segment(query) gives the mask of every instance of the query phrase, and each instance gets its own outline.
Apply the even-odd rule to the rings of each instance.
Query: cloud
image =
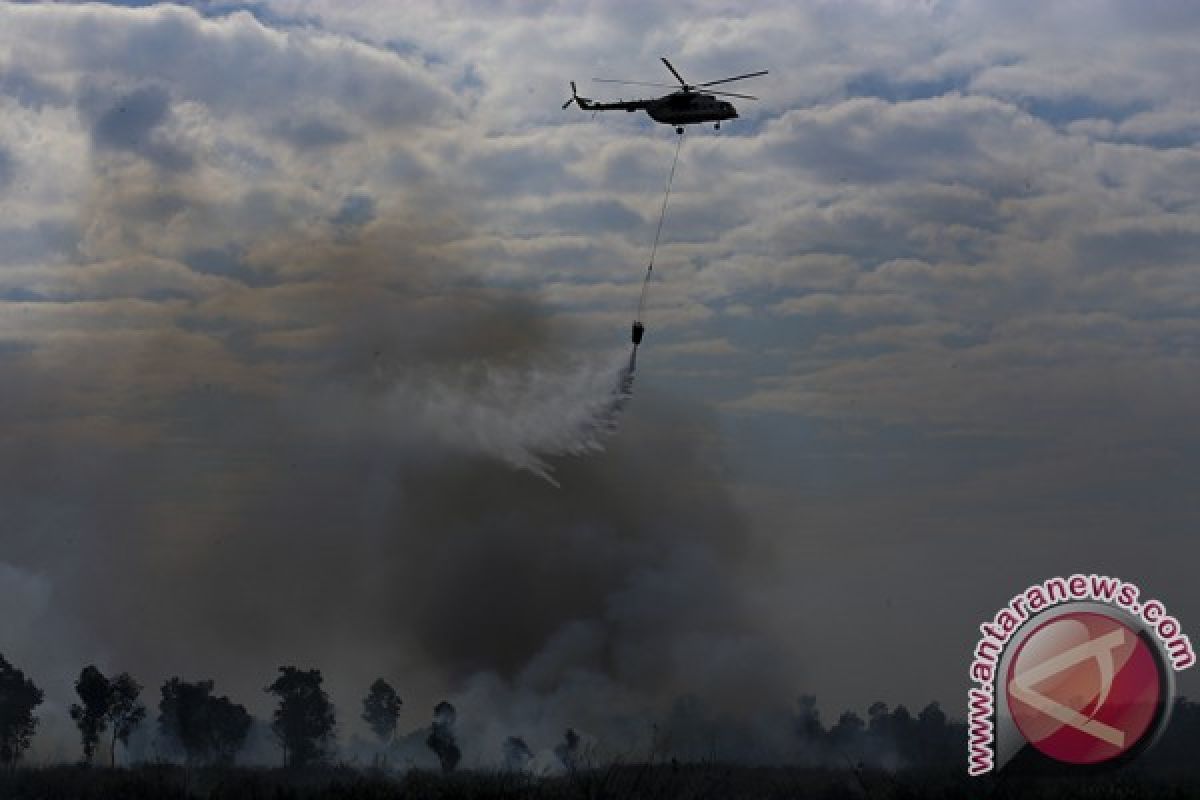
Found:
[[[285,120],[274,129],[276,134],[299,150],[320,149],[344,144],[352,139],[352,135],[334,122],[311,118],[297,121]]]
[[[0,192],[12,182],[15,172],[15,166],[12,157],[5,148],[0,147]]]
[[[1200,220],[1189,214],[1144,216],[1135,220],[1110,220],[1101,229],[1079,233],[1075,246],[1081,265],[1088,270],[1109,268],[1134,269],[1150,265],[1165,266],[1194,264],[1195,255],[1200,249]]]
[[[136,90],[118,98],[96,116],[91,132],[92,140],[97,148],[130,152],[148,159],[160,168],[172,171],[186,170],[192,166],[192,159],[186,152],[162,138],[159,130],[168,117],[170,100],[166,90],[152,86]],[[92,105],[97,101],[86,97],[85,105]]]
[[[59,107],[67,105],[69,93],[51,83],[40,79],[17,63],[8,63],[0,73],[0,93],[14,98],[21,106],[39,112],[44,106]]]
[[[19,264],[42,263],[69,258],[80,241],[80,232],[72,219],[47,217],[27,226],[0,226],[0,262],[7,264]]]
[[[370,195],[360,194],[352,194],[347,196],[337,214],[330,221],[337,225],[361,226],[373,220],[376,215],[376,202]]]

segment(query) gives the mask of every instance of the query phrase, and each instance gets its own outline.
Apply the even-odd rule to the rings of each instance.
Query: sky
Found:
[[[401,729],[423,726],[438,699],[454,698],[484,760],[515,729],[546,748],[568,723],[598,738],[628,735],[683,694],[700,697],[713,714],[756,715],[814,693],[827,720],[880,699],[917,708],[934,699],[961,716],[977,626],[1023,587],[1053,575],[1092,571],[1136,581],[1191,629],[1200,624],[1194,569],[1200,513],[1200,263],[1200,8],[1188,2],[515,2],[392,3],[279,0],[144,6],[0,3],[0,631],[0,651],[47,689],[40,758],[71,757],[65,708],[82,665],[135,673],[154,692],[166,677],[206,678],[260,715],[271,707],[262,689],[280,664],[322,668],[349,735],[369,681],[386,675],[406,700]],[[592,77],[669,82],[662,55],[694,83],[767,68],[769,75],[734,85],[740,119],[686,133],[650,290],[633,398],[613,401],[676,137],[641,114],[563,111],[571,79],[593,99],[642,96]],[[1190,672],[1179,688],[1200,696]]]

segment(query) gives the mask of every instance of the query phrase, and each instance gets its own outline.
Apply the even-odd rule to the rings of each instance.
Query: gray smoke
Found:
[[[275,209],[269,225],[250,233],[221,206],[220,191],[190,174],[184,151],[154,136],[153,145],[172,159],[129,160],[125,150],[94,149],[94,186],[78,212],[76,262],[38,287],[46,302],[23,303],[29,338],[0,350],[5,447],[0,453],[0,515],[6,548],[0,583],[24,601],[3,621],[3,651],[48,690],[40,758],[72,758],[73,736],[62,715],[74,676],[85,663],[137,676],[152,706],[165,678],[214,679],[224,692],[262,716],[270,706],[260,687],[279,664],[321,668],[349,732],[362,694],[376,676],[388,676],[415,708],[451,696],[458,707],[466,763],[502,763],[505,738],[525,735],[540,764],[568,726],[617,743],[688,691],[725,710],[777,702],[791,690],[789,667],[760,633],[737,585],[748,545],[747,529],[724,483],[712,420],[682,399],[645,392],[628,408],[636,362],[566,326],[532,293],[494,288],[442,250],[436,226],[379,212],[358,227],[291,219],[282,198],[243,197],[234,206]]]

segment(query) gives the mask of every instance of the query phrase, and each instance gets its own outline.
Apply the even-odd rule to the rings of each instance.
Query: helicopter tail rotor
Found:
[[[572,96],[562,105],[562,109],[567,109],[572,103],[579,104],[579,99],[577,93],[576,85],[574,81],[571,81],[570,84],[572,92]]]

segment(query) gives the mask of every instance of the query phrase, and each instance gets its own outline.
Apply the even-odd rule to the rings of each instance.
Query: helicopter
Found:
[[[768,74],[767,70],[754,72],[693,85],[686,82],[666,57],[661,57],[662,62],[678,81],[680,88],[662,97],[629,101],[599,102],[578,95],[575,82],[570,82],[572,96],[561,106],[564,110],[574,103],[583,111],[598,111],[621,110],[632,112],[643,110],[656,122],[676,126],[676,133],[683,134],[685,125],[713,122],[715,130],[719,130],[722,120],[735,119],[739,115],[731,102],[717,99],[716,95],[755,100],[755,96],[721,91],[701,90],[705,87],[736,81]],[[593,79],[597,82],[675,88],[670,84],[605,79]]]

